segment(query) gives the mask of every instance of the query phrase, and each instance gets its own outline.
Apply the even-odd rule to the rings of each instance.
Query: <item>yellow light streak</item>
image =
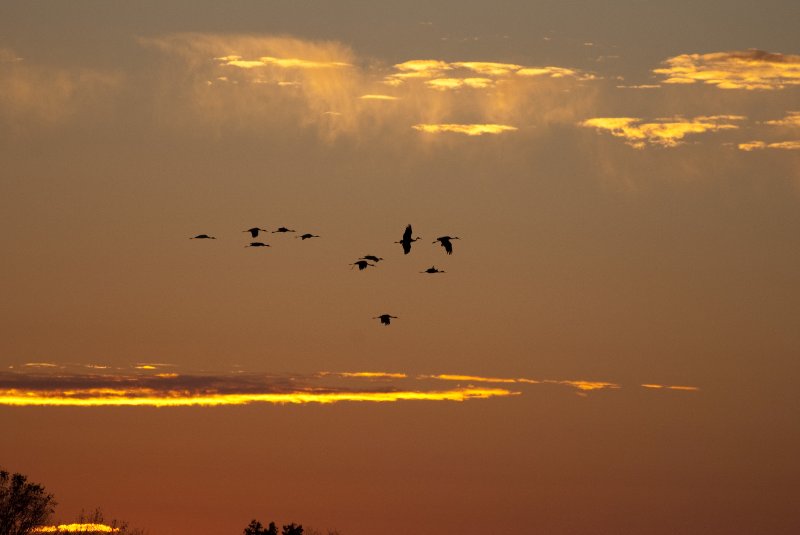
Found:
[[[367,378],[385,378],[387,379],[392,378],[396,379],[399,378],[401,379],[409,377],[404,373],[380,372],[339,372],[341,373],[323,372],[327,375],[336,375],[342,377]]]
[[[57,526],[41,526],[33,529],[32,533],[115,533],[120,531],[120,528],[117,528],[103,524],[91,523],[86,523],[82,524],[78,523],[73,523],[71,524],[61,524]]]
[[[280,58],[268,56],[261,57],[255,60],[246,60],[237,55],[231,55],[213,58],[220,61],[222,66],[231,66],[246,69],[251,69],[273,65],[282,68],[293,68],[308,69],[331,68],[348,67],[352,65],[344,62],[330,61],[319,61],[296,58]]]
[[[530,384],[556,384],[569,386],[583,391],[587,391],[605,389],[619,389],[620,385],[608,382],[576,380],[538,380],[526,378],[505,378],[450,374],[441,374],[437,375],[424,375],[419,378],[426,378],[451,381],[470,382],[505,383]]]
[[[365,100],[375,100],[392,101],[400,99],[394,96],[381,94],[366,94],[359,97],[360,99]]]
[[[666,389],[684,391],[699,391],[701,388],[693,386],[673,385],[649,384],[641,384],[642,387],[650,389]]]
[[[417,124],[412,127],[417,130],[428,133],[444,133],[446,132],[464,134],[470,136],[478,136],[486,134],[499,134],[511,131],[516,131],[518,128],[509,125],[491,124]]]
[[[425,378],[450,381],[477,382],[504,383],[520,383],[537,384],[543,382],[537,380],[522,378],[508,378],[486,377],[469,375],[449,374],[440,374],[436,375],[422,375],[421,378]]]
[[[426,81],[425,84],[430,88],[442,91],[456,89],[466,87],[480,89],[491,87],[496,83],[492,79],[486,78],[479,78],[438,78]]]
[[[115,406],[156,407],[222,406],[243,405],[258,403],[281,404],[303,404],[310,403],[329,404],[346,401],[377,402],[391,402],[413,400],[444,401],[461,401],[518,395],[521,393],[497,388],[460,388],[441,391],[349,392],[318,392],[260,393],[208,394],[179,391],[156,392],[151,389],[131,389],[127,390],[101,389],[76,390],[67,392],[61,391],[28,391],[13,389],[0,390],[0,405],[13,406],[62,406],[85,407]]]

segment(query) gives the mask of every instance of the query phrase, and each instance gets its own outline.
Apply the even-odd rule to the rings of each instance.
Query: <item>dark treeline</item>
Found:
[[[274,522],[270,522],[266,529],[259,520],[253,519],[250,523],[244,530],[243,535],[279,535],[278,529]],[[304,529],[302,525],[292,523],[281,527],[280,535],[323,535],[322,533],[312,528]],[[329,529],[325,535],[340,535],[339,531]]]

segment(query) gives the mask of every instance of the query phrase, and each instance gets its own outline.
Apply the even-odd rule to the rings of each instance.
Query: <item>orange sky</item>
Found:
[[[251,519],[338,528],[344,535],[461,533],[788,534],[800,530],[792,493],[800,481],[797,376],[800,297],[800,57],[793,22],[800,19],[796,2],[671,3],[449,2],[391,5],[285,2],[4,3],[0,8],[0,289],[0,417],[11,438],[0,442],[1,466],[45,485],[59,500],[55,521],[68,523],[95,506],[155,535],[239,534]],[[419,239],[406,256],[397,242],[409,222]],[[350,265],[368,253],[384,259],[361,272]],[[250,238],[245,228],[297,229]],[[433,240],[454,235],[452,256]],[[374,317],[388,313],[398,317],[385,327]],[[445,274],[420,274],[433,265]],[[216,240],[188,240],[205,232]],[[271,247],[245,248],[253,240]]]

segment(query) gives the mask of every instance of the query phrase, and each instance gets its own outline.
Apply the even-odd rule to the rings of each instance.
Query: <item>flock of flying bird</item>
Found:
[[[401,239],[393,243],[401,244],[404,254],[410,254],[412,243],[421,239],[417,236],[412,238],[412,227],[409,223],[406,227]],[[384,258],[373,255],[365,255],[350,265],[357,268],[361,271],[374,266]],[[452,255],[453,249],[452,240],[460,239],[459,237],[439,236],[432,244],[439,243],[448,255]],[[258,227],[253,227],[242,232],[250,233],[251,239],[256,239],[261,232],[268,234],[269,230]],[[399,318],[388,314],[382,314],[371,319],[379,319],[382,325],[389,325],[392,319]],[[434,265],[419,273],[428,274],[446,273],[445,271],[437,269]],[[252,241],[244,247],[270,247],[270,245],[261,241]],[[321,237],[310,232],[295,236],[303,240]],[[293,233],[297,231],[284,227],[279,227],[271,233]],[[206,234],[199,234],[189,239],[216,239],[216,237]]]

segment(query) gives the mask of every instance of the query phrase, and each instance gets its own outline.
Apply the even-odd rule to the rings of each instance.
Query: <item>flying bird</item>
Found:
[[[244,247],[269,247],[271,246],[267,244],[262,242],[252,242],[248,245]]]
[[[279,227],[279,228],[272,232],[273,233],[280,233],[295,232],[295,230],[289,229],[285,227]]]
[[[451,240],[461,239],[458,237],[443,236],[437,238],[436,241],[432,242],[434,245],[438,242],[443,246],[447,254],[450,255],[452,254],[453,248]]]
[[[242,231],[244,232],[248,232],[250,233],[252,238],[256,238],[258,236],[259,232],[269,232],[265,229],[257,227],[255,227]]]
[[[300,238],[301,240],[305,240],[311,238],[319,237],[321,236],[310,234],[311,233],[306,233],[299,236],[294,237],[296,238]]]
[[[207,235],[208,234],[200,234],[189,239],[216,239],[215,237]]]
[[[376,262],[376,263],[382,260],[383,260],[383,258],[375,256],[376,255],[366,255],[362,257],[361,258],[361,259]]]
[[[431,267],[419,273],[426,273],[430,274],[441,273],[447,273],[443,270],[438,270],[435,266],[431,266]]]
[[[391,319],[397,319],[398,317],[393,316],[389,314],[383,314],[376,317],[371,318],[374,319],[380,319],[381,324],[389,326]]]
[[[403,248],[404,254],[409,254],[411,248],[411,244],[415,241],[419,240],[421,237],[412,238],[412,227],[409,223],[406,228],[403,235],[402,240],[395,242],[401,244]]]
[[[365,260],[359,260],[349,265],[353,266],[357,266],[359,270],[363,270],[367,268],[368,266],[373,267],[376,265],[374,264],[367,263],[369,262]]]

